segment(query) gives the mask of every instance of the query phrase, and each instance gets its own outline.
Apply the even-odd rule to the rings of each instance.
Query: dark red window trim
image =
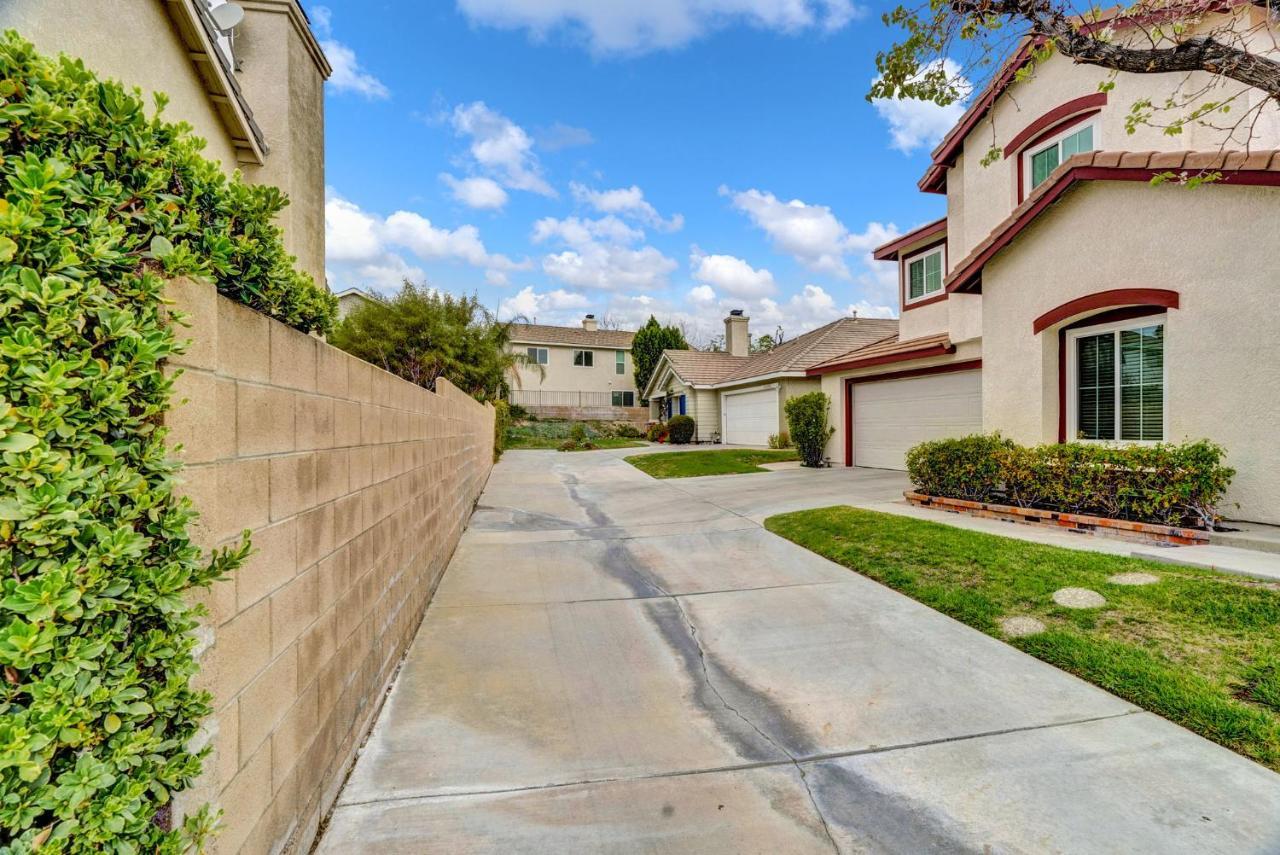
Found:
[[[1053,129],[1065,120],[1087,111],[1095,112],[1107,104],[1108,96],[1106,92],[1099,92],[1073,99],[1049,111],[1030,123],[1005,146],[1003,153],[1006,158],[1016,152],[1020,152],[1036,138],[1043,136],[1042,132]]]
[[[846,378],[843,385],[844,393],[844,436],[845,466],[853,466],[852,389],[855,384],[913,378],[915,377],[981,369],[983,361],[979,358],[940,365],[858,377]]]
[[[1084,327],[1114,323],[1156,314],[1168,308],[1177,308],[1176,292],[1165,292],[1175,294],[1175,304],[1130,305],[1086,317],[1064,326],[1058,332],[1058,443],[1066,443],[1067,409],[1067,333],[1072,330]],[[1145,289],[1128,289],[1135,291],[1140,291]]]
[[[1033,333],[1037,334],[1071,317],[1104,308],[1123,306],[1143,306],[1148,307],[1179,308],[1180,298],[1179,292],[1166,289],[1138,288],[1108,290],[1087,295],[1064,303],[1037,317],[1033,322]]]
[[[1016,202],[1021,203],[1026,197],[1024,153],[1039,146],[1046,140],[1064,132],[1077,125],[1081,124],[1098,115],[1100,111],[1095,109],[1088,112],[1077,114],[1057,123],[1035,137],[1025,144],[1017,151],[1013,161],[1016,178]]]
[[[938,293],[930,297],[920,299],[908,305],[906,287],[907,271],[906,258],[901,256],[898,261],[900,304],[902,311],[907,311],[947,299],[949,295],[945,286],[946,272],[945,265],[947,260],[945,247],[948,239],[944,236],[943,237],[926,245],[915,248],[910,253],[911,257],[927,253],[939,247],[943,247],[943,262],[942,277],[944,285]]]

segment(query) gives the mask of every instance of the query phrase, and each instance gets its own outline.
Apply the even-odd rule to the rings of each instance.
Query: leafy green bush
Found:
[[[696,425],[694,419],[687,415],[675,415],[667,423],[667,430],[671,444],[686,444],[690,443],[694,435]]]
[[[625,422],[614,424],[613,435],[620,438],[631,439],[639,439],[645,437],[645,433],[631,423]]]
[[[646,437],[648,441],[661,443],[666,441],[668,437],[668,429],[666,424],[661,422],[656,422],[648,426],[646,433]]]
[[[588,435],[587,426],[580,422],[574,422],[570,428],[569,435],[570,439],[578,443],[586,442]]]
[[[529,417],[529,414],[526,408],[517,404],[508,404],[510,417],[514,420],[522,420]]]
[[[1175,444],[1119,446],[1085,443],[1050,444],[1025,448],[998,436],[978,436],[921,443],[908,453],[908,472],[918,491],[937,496],[1006,503],[1012,505],[1170,525],[1209,527],[1219,518],[1217,508],[1235,472],[1223,464],[1224,450],[1213,442],[1199,441]]]
[[[787,430],[783,430],[778,433],[769,435],[768,440],[768,446],[772,449],[788,449],[792,447],[792,443],[790,435]]]
[[[809,467],[818,467],[823,465],[825,446],[835,429],[828,426],[827,415],[830,404],[829,396],[819,390],[787,399],[784,408],[790,435],[798,451],[803,465]]]
[[[169,831],[167,805],[199,773],[203,752],[187,749],[209,709],[209,694],[193,689],[195,629],[200,612],[188,595],[240,565],[249,544],[203,557],[186,532],[195,515],[189,501],[174,494],[177,464],[168,458],[163,418],[173,388],[162,363],[183,348],[164,321],[163,290],[166,276],[191,275],[212,279],[221,293],[304,331],[328,331],[337,308],[334,298],[293,268],[273,219],[286,202],[277,189],[246,184],[199,156],[203,144],[182,125],[147,116],[138,92],[96,78],[75,60],[47,60],[11,31],[0,42],[0,518],[0,851],[179,853],[199,844],[212,825],[207,810]]]
[[[506,447],[507,432],[512,423],[511,408],[506,401],[500,399],[493,402],[495,410],[494,431],[494,445],[493,458],[495,462],[499,459]]]

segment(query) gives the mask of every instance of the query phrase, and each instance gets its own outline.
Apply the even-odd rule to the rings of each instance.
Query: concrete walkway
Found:
[[[792,471],[678,481],[654,481],[619,459],[627,452],[510,452],[497,467],[319,846],[324,853],[472,853],[1189,852],[1272,853],[1280,851],[1280,776],[761,529],[759,520],[779,511],[841,503],[874,505],[894,500],[905,486],[901,474],[860,470]]]

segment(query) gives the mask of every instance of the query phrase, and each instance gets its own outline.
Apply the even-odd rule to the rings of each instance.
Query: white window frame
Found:
[[[545,365],[549,364],[549,351],[547,347],[528,346],[526,349],[526,358],[528,358],[529,351],[535,351],[534,364],[539,365]]]
[[[903,301],[905,305],[909,305],[930,299],[946,292],[947,261],[946,244],[944,243],[917,252],[903,259],[901,268]],[[941,257],[939,288],[931,292],[926,290],[921,296],[914,298],[910,297],[910,267],[913,262],[925,259],[928,255],[940,253]]]
[[[1155,445],[1168,440],[1170,433],[1169,425],[1168,364],[1167,351],[1162,360],[1162,440],[1086,439],[1078,438],[1078,391],[1077,340],[1081,338],[1160,325],[1165,326],[1164,344],[1167,349],[1168,338],[1167,312],[1143,317],[1075,329],[1067,331],[1064,355],[1066,362],[1066,394],[1064,404],[1067,408],[1066,421],[1066,441],[1091,443],[1118,446],[1143,445]],[[1118,434],[1122,417],[1120,399],[1121,353],[1117,342],[1115,354],[1115,390],[1116,400],[1115,417]]]
[[[573,349],[573,358],[572,362],[574,367],[578,367],[590,369],[594,367],[594,351],[590,349]],[[579,354],[589,355],[591,360],[591,364],[587,364],[585,359],[581,365],[578,361]]]
[[[1100,124],[1096,115],[1088,119],[1072,125],[1052,136],[1024,149],[1022,153],[1023,198],[1029,195],[1038,185],[1033,185],[1032,158],[1036,155],[1054,146],[1060,146],[1061,142],[1067,138],[1088,128],[1092,128],[1093,144],[1091,151],[1101,151]],[[1059,155],[1059,167],[1065,160]]]

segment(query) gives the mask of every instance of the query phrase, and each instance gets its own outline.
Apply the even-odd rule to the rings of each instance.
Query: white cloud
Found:
[[[693,287],[688,293],[688,297],[690,301],[696,304],[706,304],[716,301],[716,293],[712,287],[706,284]]]
[[[505,116],[490,108],[481,100],[465,105],[458,105],[452,113],[451,122],[456,133],[469,138],[469,150],[476,163],[507,188],[527,191],[550,197],[558,195],[543,176],[541,164],[533,150],[533,140],[525,130]]]
[[[535,223],[531,239],[534,243],[557,242],[567,247],[562,251],[545,255],[541,266],[548,275],[570,286],[614,291],[632,289],[651,290],[665,287],[668,275],[679,265],[652,246],[633,246],[644,239],[644,231],[630,226],[613,215],[594,220],[571,217],[563,219],[545,218]]]
[[[555,122],[550,127],[535,129],[534,136],[537,147],[545,151],[552,152],[574,147],[588,146],[595,142],[594,137],[588,129],[573,126],[560,122]]]
[[[332,286],[339,288],[363,285],[380,288],[393,287],[406,277],[421,280],[424,276],[423,270],[407,261],[399,252],[405,249],[422,261],[451,261],[465,264],[484,271],[487,280],[496,284],[506,284],[506,274],[514,271],[531,269],[529,260],[517,262],[504,255],[488,252],[475,225],[465,225],[452,229],[436,227],[426,218],[414,212],[397,211],[385,219],[366,211],[331,190],[327,196],[325,209],[326,263]]]
[[[733,297],[752,299],[770,296],[776,291],[775,280],[768,269],[755,269],[745,261],[734,256],[717,254],[705,255],[695,249],[690,261],[693,278]]]
[[[332,73],[326,84],[338,92],[351,92],[372,100],[382,100],[390,97],[390,91],[380,80],[361,67],[353,50],[344,44],[332,39],[326,39],[319,42],[332,68]]]
[[[875,99],[873,103],[878,113],[889,124],[891,147],[907,155],[919,148],[932,148],[957,123],[965,111],[967,100],[972,89],[970,82],[960,73],[960,67],[952,59],[942,59],[942,69],[965,93],[964,97],[949,105],[940,105],[933,102],[915,98],[889,99]],[[925,70],[936,68],[939,60],[927,65]]]
[[[861,317],[894,317],[894,312],[889,306],[875,306],[865,301],[839,307],[834,297],[818,285],[808,284],[785,301],[776,301],[766,298],[758,301],[751,313],[753,335],[772,331],[780,325],[789,339],[838,319],[856,314]]]
[[[458,7],[472,22],[508,29],[526,29],[535,40],[562,33],[582,42],[595,54],[636,54],[678,47],[724,27],[740,23],[791,34],[815,27],[829,32],[839,29],[866,11],[851,0],[658,0],[654,2],[602,2],[598,0],[458,0]]]
[[[720,194],[730,196],[735,207],[746,214],[756,226],[766,232],[776,246],[812,270],[845,278],[851,277],[845,258],[849,253],[864,253],[899,234],[893,224],[870,223],[863,233],[852,233],[826,206],[809,204],[797,199],[784,202],[771,193],[753,189],[735,193],[722,185]]]
[[[472,177],[459,179],[448,173],[442,173],[440,177],[451,189],[453,198],[469,207],[477,209],[500,210],[508,200],[508,194],[497,182],[485,177]]]
[[[665,221],[652,204],[645,200],[643,190],[636,185],[626,188],[598,191],[574,181],[571,185],[571,192],[578,202],[590,206],[600,213],[627,216],[661,231],[672,232],[677,231],[683,227],[683,216],[677,213]]]
[[[591,305],[584,295],[559,289],[540,293],[535,291],[532,286],[527,286],[514,295],[501,301],[498,310],[498,317],[504,319],[519,317],[530,319],[538,319],[542,322],[561,322],[568,314],[567,310],[579,310]]]

